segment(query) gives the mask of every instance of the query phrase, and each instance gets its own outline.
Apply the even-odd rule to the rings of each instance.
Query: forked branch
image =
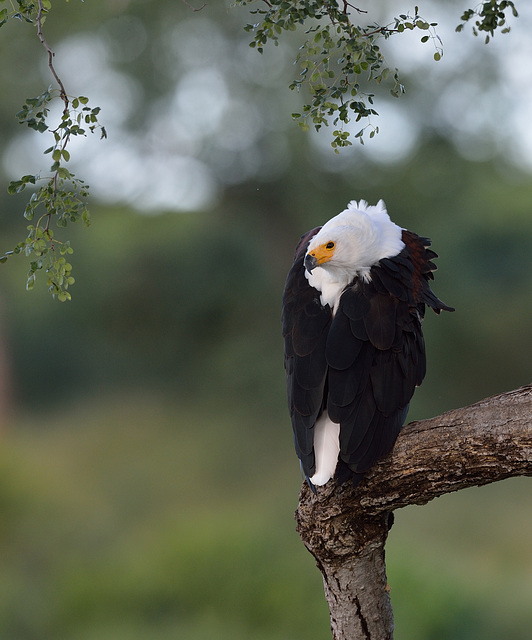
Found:
[[[403,428],[392,453],[375,466],[358,488],[354,489],[347,485],[338,486],[332,482],[318,490],[317,497],[303,485],[296,517],[298,531],[305,545],[314,556],[322,574],[331,616],[331,626],[334,640],[391,640],[393,636],[393,616],[388,590],[384,559],[384,547],[395,509],[413,504],[424,504],[438,496],[464,488],[483,485],[510,477],[532,475],[532,384],[511,392],[489,398],[468,407],[451,411],[432,419],[410,423]]]

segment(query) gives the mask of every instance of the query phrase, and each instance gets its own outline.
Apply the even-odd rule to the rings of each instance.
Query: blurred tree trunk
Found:
[[[403,428],[392,453],[376,465],[357,489],[346,484],[339,486],[333,482],[317,489],[317,496],[303,485],[296,517],[298,532],[305,545],[315,558],[322,575],[331,617],[331,627],[334,640],[391,640],[393,636],[393,616],[385,570],[385,544],[395,509],[414,504],[423,504],[440,495],[468,487],[478,486],[515,476],[532,476],[532,384],[425,421],[410,423]]]

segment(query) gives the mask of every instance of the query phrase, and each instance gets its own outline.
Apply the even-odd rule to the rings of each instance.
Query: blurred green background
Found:
[[[383,88],[379,136],[336,157],[330,150],[328,132],[303,134],[289,119],[301,99],[286,88],[293,77],[297,36],[260,56],[248,48],[247,12],[218,1],[194,13],[180,0],[56,2],[45,28],[69,93],[89,95],[110,135],[107,141],[88,139],[71,147],[74,172],[91,183],[93,226],[71,231],[75,283],[70,304],[51,301],[43,284],[30,294],[24,290],[26,265],[20,256],[0,267],[1,354],[0,541],[0,638],[4,640],[210,639],[311,640],[331,637],[320,575],[296,534],[293,514],[301,481],[286,410],[279,316],[284,279],[299,235],[342,210],[350,199],[385,200],[394,222],[432,238],[439,257],[434,291],[457,312],[425,319],[429,372],[411,405],[410,420],[428,417],[531,382],[532,326],[532,152],[529,147],[530,49],[527,8],[509,36],[498,36],[488,48],[468,34],[453,35],[462,5],[457,2],[421,5],[426,17],[440,21],[446,56],[437,66],[417,39],[389,44],[390,64],[400,66],[409,92],[399,101],[389,101]],[[532,499],[527,478],[441,497],[426,506],[398,511],[386,551],[398,640],[528,640],[532,626]],[[12,21],[0,32],[2,182],[47,169],[46,137],[17,127],[14,114],[27,97],[39,94],[51,81],[32,26]],[[10,196],[0,190],[2,252],[24,238],[23,196]]]

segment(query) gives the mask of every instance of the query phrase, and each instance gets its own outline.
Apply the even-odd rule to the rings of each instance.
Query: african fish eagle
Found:
[[[391,451],[404,422],[415,387],[421,385],[426,369],[425,348],[421,325],[426,304],[439,314],[441,310],[454,311],[436,297],[429,285],[436,267],[432,261],[438,255],[429,248],[431,241],[392,223],[382,199],[373,207],[363,200],[350,202],[346,210],[302,236],[296,249],[294,263],[288,275],[284,292],[282,317],[288,397],[296,450],[304,474],[312,490],[334,477],[341,483],[351,478],[355,486],[377,460]]]

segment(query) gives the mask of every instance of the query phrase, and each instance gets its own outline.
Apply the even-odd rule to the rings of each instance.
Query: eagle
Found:
[[[312,490],[327,483],[333,476],[340,484],[349,480],[356,486],[375,462],[391,451],[405,420],[413,393],[423,380],[426,372],[426,359],[422,323],[426,305],[436,311],[455,311],[436,297],[429,285],[436,267],[433,260],[438,255],[430,249],[430,240],[398,226],[390,218],[382,199],[374,207],[361,200],[350,202],[344,211],[302,236],[296,248],[294,262],[288,274],[283,297],[282,321],[288,400],[296,451],[303,474]]]

